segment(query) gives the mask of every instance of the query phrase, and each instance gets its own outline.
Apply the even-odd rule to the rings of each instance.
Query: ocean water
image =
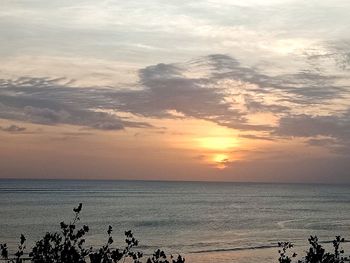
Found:
[[[126,181],[19,180],[0,180],[0,243],[7,242],[10,247],[15,247],[20,234],[23,233],[28,239],[28,247],[47,231],[59,230],[59,222],[64,221],[69,222],[73,217],[73,209],[79,202],[83,203],[81,222],[90,226],[90,231],[87,237],[88,245],[103,245],[106,240],[106,231],[109,224],[113,226],[113,235],[117,246],[123,244],[125,230],[131,229],[140,241],[140,248],[147,253],[158,247],[163,248],[166,252],[175,254],[180,253],[193,262],[252,262],[249,258],[259,258],[259,262],[272,262],[277,256],[276,245],[278,241],[291,241],[301,247],[307,243],[307,238],[311,235],[318,235],[322,241],[330,241],[336,235],[340,234],[350,239],[350,186],[344,185],[263,184],[240,183],[184,182]]]

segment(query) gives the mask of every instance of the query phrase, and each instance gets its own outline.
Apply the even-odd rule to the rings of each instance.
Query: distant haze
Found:
[[[159,180],[346,183],[350,183],[350,62],[350,1],[253,0],[145,1],[6,1],[1,3],[0,18],[0,178],[134,179]]]

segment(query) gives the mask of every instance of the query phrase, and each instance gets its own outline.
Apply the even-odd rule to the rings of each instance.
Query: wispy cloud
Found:
[[[25,121],[47,125],[66,124],[88,127],[103,130],[118,130],[130,127],[147,128],[153,127],[147,118],[170,119],[188,117],[210,121],[220,125],[246,132],[255,131],[264,131],[271,140],[288,136],[315,138],[319,136],[326,136],[348,144],[350,125],[350,106],[347,99],[350,95],[350,91],[346,83],[348,79],[347,75],[340,76],[321,71],[301,70],[296,73],[273,75],[261,72],[256,68],[242,65],[238,60],[228,55],[214,54],[182,63],[160,64],[149,66],[139,70],[139,79],[136,84],[122,89],[110,87],[76,87],[71,84],[60,84],[59,79],[27,78],[0,81],[0,117],[5,119]],[[257,123],[251,118],[257,113],[267,113],[277,117],[277,123]],[[125,117],[125,112],[141,118]],[[254,139],[267,139],[256,134]]]
[[[14,133],[19,133],[25,131],[26,129],[27,128],[23,127],[12,124],[13,125],[11,125],[4,127],[0,126],[0,130],[5,132]]]

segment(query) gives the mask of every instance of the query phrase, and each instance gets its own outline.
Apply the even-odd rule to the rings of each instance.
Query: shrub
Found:
[[[125,232],[125,247],[121,249],[110,247],[113,243],[112,232],[112,228],[110,225],[107,230],[107,239],[105,244],[100,248],[84,248],[85,240],[84,236],[88,233],[89,229],[88,225],[84,225],[80,228],[77,228],[77,222],[80,221],[79,215],[82,209],[81,202],[77,207],[73,209],[75,216],[71,223],[67,224],[63,222],[60,223],[60,232],[47,232],[42,239],[36,242],[34,246],[29,253],[28,258],[24,258],[25,244],[25,236],[21,235],[18,249],[13,258],[9,258],[8,248],[6,244],[0,244],[0,253],[2,258],[9,263],[21,263],[25,260],[29,260],[34,263],[85,263],[89,262],[94,263],[110,263],[123,262],[127,259],[134,263],[142,263],[143,253],[136,250],[138,245],[138,241],[130,230]],[[169,261],[165,252],[157,249],[152,256],[147,259],[146,263],[184,263],[185,259],[180,255],[175,258],[171,255]]]
[[[299,263],[341,263],[348,262],[348,258],[343,256],[344,250],[340,248],[341,243],[345,242],[345,239],[339,236],[336,236],[332,243],[333,244],[334,252],[326,252],[324,248],[319,244],[319,239],[315,236],[310,236],[310,238],[308,239],[310,247],[303,258],[297,261]],[[279,263],[290,263],[294,260],[297,254],[293,252],[291,256],[288,255],[289,249],[293,248],[293,244],[289,242],[279,242],[278,244],[279,248],[278,253],[279,251]]]
[[[74,210],[74,220],[68,224],[60,222],[60,232],[47,232],[42,239],[37,241],[29,253],[27,258],[24,258],[25,250],[25,243],[26,239],[22,233],[17,250],[13,257],[9,258],[8,248],[6,244],[0,244],[0,256],[8,263],[23,263],[23,261],[28,260],[34,263],[109,263],[124,262],[128,260],[134,263],[142,263],[143,253],[137,250],[138,245],[138,241],[130,230],[125,232],[125,242],[126,244],[124,248],[112,248],[113,241],[112,232],[112,228],[110,225],[107,230],[107,239],[104,245],[100,248],[84,248],[85,240],[84,236],[89,232],[89,228],[86,224],[77,229],[77,224],[80,220],[79,216],[82,209],[81,202]],[[332,243],[334,249],[333,253],[327,252],[319,243],[317,236],[312,236],[308,239],[310,247],[303,258],[296,261],[296,253],[290,252],[294,245],[289,242],[278,242],[279,263],[342,263],[349,262],[348,258],[344,257],[344,251],[341,247],[341,243],[345,242],[344,238],[337,236]],[[180,254],[176,257],[171,256],[168,258],[164,251],[157,249],[152,256],[147,258],[144,262],[149,263],[185,263],[185,259]]]

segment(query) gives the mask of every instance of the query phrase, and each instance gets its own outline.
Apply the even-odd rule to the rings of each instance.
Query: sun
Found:
[[[203,152],[207,157],[206,162],[215,167],[219,169],[223,169],[227,167],[228,163],[231,158],[232,149],[239,147],[239,142],[237,138],[233,136],[208,136],[204,137],[196,138],[197,144],[198,146]]]
[[[229,157],[230,158],[228,154],[224,154],[220,153],[219,154],[215,154],[213,157],[212,161],[214,162],[216,167],[220,169],[222,169],[226,168],[229,161]]]
[[[158,122],[158,126],[164,126],[171,127],[171,136],[164,137],[165,142],[169,144],[176,149],[180,149],[200,163],[213,168],[213,167],[222,169],[228,167],[234,161],[241,157],[240,154],[240,150],[245,142],[240,135],[239,131],[225,127],[219,125],[209,121],[193,119],[185,119],[181,118],[175,120]],[[172,113],[178,115],[177,112],[172,111]]]
[[[226,162],[229,160],[229,156],[226,154],[217,154],[213,156],[213,161],[217,163],[221,163]]]
[[[219,169],[223,169],[227,168],[229,160],[231,159],[230,154],[232,149],[238,146],[238,142],[237,138],[229,136],[213,136],[209,137],[202,137],[197,139],[200,148],[204,150],[208,153],[208,157],[207,162],[213,166]]]

